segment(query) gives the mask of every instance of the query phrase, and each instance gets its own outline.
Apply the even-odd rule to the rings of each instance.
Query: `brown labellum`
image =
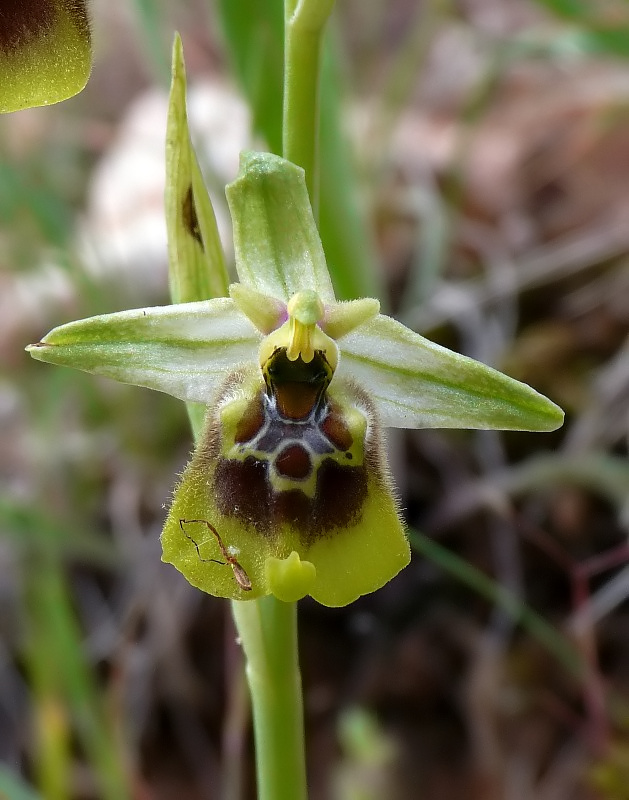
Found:
[[[336,529],[345,527],[359,521],[367,494],[367,471],[365,460],[364,426],[357,431],[351,430],[342,406],[327,394],[332,372],[323,353],[316,351],[313,361],[306,363],[300,358],[289,362],[284,348],[279,348],[269,360],[265,375],[265,384],[249,402],[232,430],[221,429],[211,435],[218,446],[217,459],[211,485],[217,507],[224,516],[233,517],[266,537],[274,537],[285,524],[296,530],[304,543],[310,543]]]

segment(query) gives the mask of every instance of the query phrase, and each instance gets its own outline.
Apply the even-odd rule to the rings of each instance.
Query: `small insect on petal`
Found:
[[[185,536],[194,544],[201,561],[215,563],[223,565],[228,564],[232,567],[235,580],[243,591],[252,591],[252,584],[245,570],[235,557],[225,546],[217,530],[209,521],[201,519],[188,520],[180,518],[179,523],[180,527]],[[226,562],[222,562],[216,559],[208,559],[202,557],[197,543],[185,530],[184,525],[197,523],[205,524],[215,536],[222,554]]]

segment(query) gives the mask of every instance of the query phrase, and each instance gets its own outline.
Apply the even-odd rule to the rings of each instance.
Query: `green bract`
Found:
[[[0,12],[0,112],[14,111],[28,107],[55,103],[70,97],[80,91],[86,84],[91,68],[91,48],[89,24],[84,0],[9,0],[1,4]]]
[[[249,153],[242,156],[240,176],[226,189],[234,223],[236,266],[241,283],[230,287],[230,297],[93,317],[56,328],[29,350],[36,359],[71,366],[162,391],[208,406],[204,435],[177,488],[162,537],[164,560],[174,564],[193,584],[210,593],[234,599],[248,599],[271,593],[288,602],[308,594],[327,606],[343,605],[383,585],[409,562],[409,550],[384,460],[379,426],[482,428],[550,431],[562,424],[563,411],[536,391],[480,363],[435,345],[379,311],[379,303],[371,299],[342,303],[335,301],[301,168],[270,154]],[[186,186],[177,196],[186,202]]]

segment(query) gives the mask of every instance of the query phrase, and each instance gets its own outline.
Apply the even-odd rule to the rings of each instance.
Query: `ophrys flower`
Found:
[[[326,605],[342,605],[384,584],[408,563],[410,554],[386,465],[379,426],[551,430],[562,424],[562,410],[531,388],[473,360],[437,346],[380,312],[376,299],[336,302],[306,191],[302,170],[277,156],[253,153],[243,156],[240,177],[226,189],[233,219],[237,270],[241,283],[232,285],[228,298],[106,315],[63,325],[29,348],[34,358],[73,366],[208,405],[205,433],[177,488],[162,535],[164,559],[174,564],[193,584],[210,593],[234,599],[247,599],[270,593],[289,601],[308,593]]]

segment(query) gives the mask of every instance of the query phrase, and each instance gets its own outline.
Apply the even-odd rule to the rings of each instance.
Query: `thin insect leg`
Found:
[[[204,524],[209,528],[216,538],[220,549],[225,559],[229,560],[230,556],[226,548],[223,543],[221,538],[218,532],[214,526],[208,521],[203,519],[194,519],[192,520],[180,520],[180,525],[183,523],[187,524],[191,524],[195,523]]]
[[[185,531],[184,525],[193,522],[205,522],[202,520],[188,520],[180,519],[179,521],[180,527],[183,533],[194,545],[196,549],[199,559],[204,562],[209,562],[216,563],[224,566],[226,562],[223,562],[216,559],[211,559],[203,558],[200,552],[199,546],[195,540]],[[221,551],[224,552],[224,550],[221,546]],[[220,547],[222,543],[219,543],[219,547]]]
[[[229,553],[215,527],[209,521],[202,519],[196,519],[192,520],[180,519],[179,521],[180,527],[185,536],[194,544],[200,559],[206,562],[212,562],[224,565],[226,563],[230,564],[236,581],[243,591],[252,591],[252,583],[246,571],[234,556]],[[225,562],[222,562],[215,559],[206,559],[201,557],[199,547],[195,540],[185,531],[184,524],[192,524],[194,523],[205,524],[212,532],[215,536]]]

